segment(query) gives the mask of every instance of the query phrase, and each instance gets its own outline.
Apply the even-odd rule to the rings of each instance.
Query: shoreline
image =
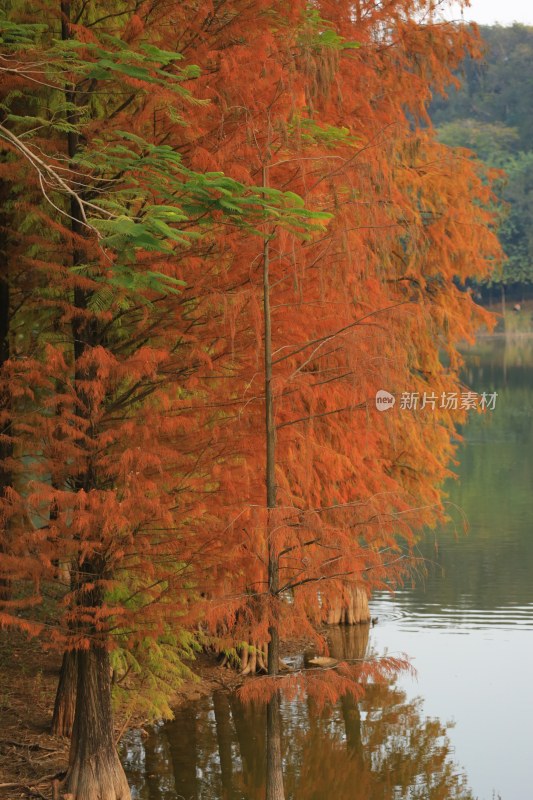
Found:
[[[68,763],[69,740],[49,733],[61,662],[61,654],[43,651],[38,640],[26,640],[24,636],[0,631],[0,713],[2,723],[0,733],[0,800],[19,800],[23,798],[40,798],[44,800],[59,800],[56,787],[65,775]],[[209,695],[216,690],[232,691],[239,688],[248,678],[229,668],[218,664],[215,655],[201,653],[193,663],[198,680],[186,680],[170,699],[169,704],[174,709]],[[128,716],[116,712],[114,721],[117,746],[130,731],[137,730],[143,731],[155,723],[139,716]],[[282,655],[286,657],[302,651],[309,643],[306,639],[285,643]]]
[[[481,333],[476,336],[476,341],[483,340],[497,339],[512,338],[533,338],[533,330],[529,331],[503,331],[488,333]]]
[[[69,740],[49,733],[61,662],[60,654],[44,652],[38,641],[27,640],[20,634],[13,643],[13,633],[0,632],[0,715],[2,722],[0,733],[0,800],[18,800],[22,798],[40,798],[44,800],[54,800],[54,785],[64,777],[68,763]],[[237,688],[244,680],[238,673],[214,663],[214,657],[202,653],[194,663],[198,681],[187,680],[172,697],[170,705],[175,708],[206,695],[221,687],[228,691]],[[142,729],[154,723],[138,717],[115,713],[115,733],[118,744],[129,730]]]

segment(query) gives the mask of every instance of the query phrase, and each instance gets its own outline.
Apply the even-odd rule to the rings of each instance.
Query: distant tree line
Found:
[[[533,107],[531,100],[533,93],[533,28],[518,24],[508,27],[481,27],[480,32],[487,46],[484,60],[465,59],[458,75],[462,85],[450,88],[447,99],[436,97],[431,106],[432,121],[438,127],[440,139],[448,145],[470,149],[490,167],[504,170],[497,192],[508,205],[503,212],[499,230],[499,237],[507,256],[503,269],[495,272],[485,286],[497,285],[517,289],[522,292],[533,283]]]

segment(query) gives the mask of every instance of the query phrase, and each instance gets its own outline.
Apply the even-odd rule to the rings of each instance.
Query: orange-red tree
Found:
[[[185,57],[211,66],[197,82],[197,92],[212,102],[196,110],[198,122],[186,152],[191,164],[220,168],[247,181],[263,182],[266,190],[287,187],[304,197],[308,206],[334,215],[325,235],[303,243],[273,224],[266,228],[267,242],[237,233],[220,240],[221,262],[233,279],[234,290],[227,298],[227,334],[234,341],[235,361],[226,381],[226,407],[239,455],[221,468],[220,488],[230,500],[228,516],[236,548],[235,604],[227,609],[235,641],[275,641],[277,628],[289,636],[306,629],[310,636],[326,608],[350,599],[354,587],[385,586],[401,576],[415,531],[436,521],[443,509],[440,488],[453,455],[452,436],[463,412],[427,407],[423,412],[378,414],[372,407],[377,388],[441,394],[459,390],[457,343],[488,318],[460,288],[467,275],[487,272],[500,255],[490,228],[490,191],[475,166],[436,142],[425,110],[433,91],[442,89],[465,50],[476,51],[476,38],[463,28],[439,22],[429,3],[407,2],[369,3],[268,4],[251,7],[238,3],[212,8],[198,2],[193,23],[184,9],[180,22]]]
[[[196,111],[198,121],[184,150],[196,167],[219,168],[248,182],[263,182],[266,191],[287,187],[304,197],[309,207],[334,215],[326,234],[304,243],[270,223],[263,240],[235,233],[218,241],[222,269],[232,278],[223,333],[231,339],[236,357],[225,377],[221,423],[234,428],[235,458],[220,462],[219,490],[228,498],[228,542],[233,534],[235,571],[220,587],[234,592],[234,603],[227,602],[228,644],[255,643],[251,666],[265,663],[263,642],[269,641],[268,670],[277,674],[279,635],[315,634],[315,623],[370,588],[387,586],[406,575],[411,543],[423,524],[434,524],[443,511],[441,485],[453,454],[452,435],[465,413],[427,406],[422,412],[378,414],[372,404],[377,390],[425,392],[436,397],[459,390],[457,343],[488,318],[460,288],[467,275],[486,273],[500,256],[487,206],[492,196],[474,164],[460,159],[436,142],[425,110],[433,90],[442,89],[465,50],[476,50],[476,39],[466,30],[438,21],[430,4],[417,2],[370,3],[254,4],[235,3],[213,8],[198,2],[194,22],[184,9],[179,25],[186,58],[210,64],[196,90],[212,102]],[[268,797],[283,796],[273,767]],[[221,599],[215,598],[212,607],[218,622]]]
[[[21,258],[31,277],[29,297],[18,324],[35,324],[39,342],[2,363],[2,378],[12,400],[5,440],[12,449],[19,476],[2,496],[2,513],[16,535],[2,538],[1,577],[9,573],[17,584],[13,599],[2,599],[1,622],[44,635],[51,645],[77,653],[77,692],[70,761],[64,789],[79,799],[128,797],[129,791],[114,745],[111,710],[109,652],[120,642],[130,649],[194,620],[190,604],[199,581],[210,586],[210,566],[223,546],[213,534],[216,500],[206,509],[213,459],[218,452],[212,406],[190,413],[200,394],[198,372],[211,371],[226,352],[210,326],[209,299],[200,310],[198,298],[209,294],[210,269],[200,270],[187,248],[203,235],[200,249],[228,226],[245,226],[258,232],[270,217],[289,227],[307,227],[309,216],[293,195],[251,189],[218,173],[196,173],[185,167],[174,142],[192,97],[182,84],[198,71],[180,63],[176,52],[162,49],[158,27],[144,27],[150,15],[124,14],[101,9],[67,4],[46,9],[45,25],[24,28],[24,18],[13,14],[12,28],[27,35],[22,49],[18,33],[9,44],[18,92],[44,84],[41,114],[51,118],[34,132],[31,117],[13,113],[3,136],[6,154],[4,177],[12,185],[25,179],[25,209],[33,218],[33,233],[21,238]],[[56,604],[45,623],[30,609],[51,593]],[[196,268],[186,274],[188,288],[182,291],[185,252]],[[17,211],[5,225],[14,233]],[[123,111],[136,111],[129,123]]]

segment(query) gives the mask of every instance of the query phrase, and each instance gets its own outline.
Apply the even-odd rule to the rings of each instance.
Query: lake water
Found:
[[[287,800],[499,800],[526,800],[533,797],[533,396],[533,338],[485,339],[468,354],[465,382],[475,391],[499,392],[494,412],[471,416],[460,451],[459,479],[449,485],[451,523],[446,530],[428,534],[419,549],[430,565],[424,579],[392,596],[374,596],[371,613],[380,619],[374,628],[334,630],[334,653],[409,655],[417,677],[401,674],[388,686],[372,686],[359,704],[347,699],[319,715],[310,702],[283,702],[281,708],[284,782]],[[133,734],[125,746],[124,759],[135,797],[141,800],[265,800],[265,711],[221,692],[178,709],[175,721],[156,727],[145,740]],[[464,519],[468,520],[468,533],[463,532]]]

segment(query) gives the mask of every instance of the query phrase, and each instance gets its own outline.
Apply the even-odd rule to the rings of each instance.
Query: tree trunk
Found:
[[[272,383],[273,379],[272,334],[270,296],[270,279],[269,272],[270,262],[269,239],[265,238],[263,256],[264,350],[265,388],[266,488],[267,509],[268,587],[271,600],[277,601],[279,591],[279,556],[273,544],[271,536],[271,511],[277,507],[277,489],[275,475],[276,451],[276,430],[274,422],[274,409]],[[285,800],[282,768],[280,718],[279,706],[281,694],[277,691],[267,705],[267,765],[266,800]],[[270,641],[268,648],[268,675],[275,676],[279,671],[279,655],[280,649],[279,630],[276,619],[272,618],[269,628]],[[268,186],[266,166],[263,170],[263,185]]]
[[[217,739],[223,794],[224,798],[231,798],[233,790],[233,770],[232,747],[233,735],[230,714],[230,707],[228,698],[226,694],[222,692],[216,691],[213,695],[213,705],[215,718]]]
[[[263,282],[264,338],[265,416],[266,466],[265,476],[267,515],[268,581],[269,594],[273,600],[277,600],[279,589],[279,556],[273,545],[271,534],[270,512],[277,507],[277,489],[275,475],[276,453],[276,431],[274,421],[274,412],[272,382],[273,378],[272,337],[270,295],[270,282],[269,271],[270,263],[269,238],[264,241],[263,258]],[[268,649],[268,661],[267,666],[269,675],[277,675],[279,668],[279,631],[276,619],[272,619],[269,628],[270,641]],[[263,171],[263,185],[268,186],[266,168]]]
[[[75,800],[131,800],[130,789],[114,743],[112,714],[109,655],[104,648],[91,644],[90,649],[77,652],[78,674],[76,706],[68,769],[63,791]]]
[[[245,647],[241,651],[241,674],[242,676],[268,672],[268,643],[251,642],[252,648],[251,650]]]
[[[230,708],[235,729],[242,766],[243,794],[246,798],[264,798],[265,794],[266,760],[267,750],[265,738],[266,734],[266,709],[263,705],[240,701],[234,693],[229,696]]]
[[[197,766],[199,758],[199,752],[197,712],[194,705],[186,705],[177,709],[172,724],[167,728],[170,745],[170,752],[175,784],[175,790],[177,797],[195,800],[199,797],[199,781],[197,771]]]
[[[329,605],[327,615],[327,624],[332,625],[336,625],[340,624],[351,625],[369,623],[371,618],[368,602],[368,598],[364,589],[358,585],[345,587],[344,596],[335,600]]]
[[[59,681],[55,699],[51,730],[52,735],[70,737],[72,733],[74,721],[76,702],[77,674],[77,651],[65,651],[63,657]]]
[[[6,385],[0,392],[0,411],[8,413],[0,427],[0,493],[0,554],[9,552],[9,515],[7,510],[6,495],[12,484],[12,478],[9,461],[13,454],[13,448],[11,438],[11,422],[10,418],[11,406],[10,393]],[[10,358],[9,328],[10,324],[10,290],[8,274],[7,235],[5,229],[6,221],[4,213],[0,213],[0,231],[2,231],[2,240],[0,246],[0,370]],[[0,601],[7,602],[11,600],[11,582],[6,571],[0,570]],[[0,182],[0,204],[4,203],[6,199],[5,183]]]
[[[366,657],[368,645],[370,626],[361,624],[362,625],[344,626],[332,626],[328,632],[327,636],[330,656],[340,661],[363,661]]]
[[[278,690],[267,704],[267,764],[266,787],[266,800],[285,800],[282,764],[281,739],[280,696]]]
[[[345,728],[346,744],[347,748],[362,765],[364,759],[364,749],[362,740],[361,725],[361,716],[358,704],[350,694],[346,694],[341,699],[341,707]]]

